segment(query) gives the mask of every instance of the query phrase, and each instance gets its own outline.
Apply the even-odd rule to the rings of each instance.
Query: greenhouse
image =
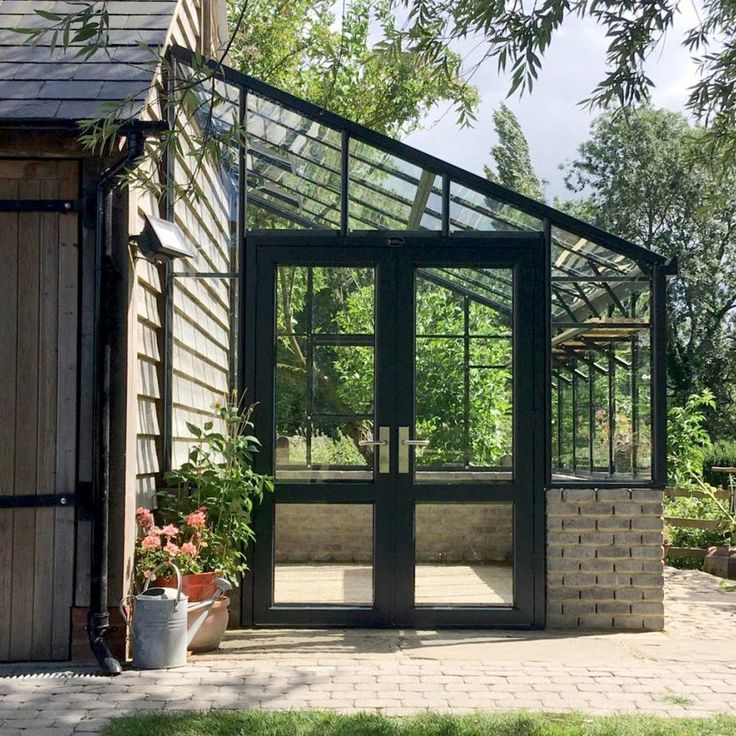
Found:
[[[226,223],[217,236],[199,214],[196,256],[176,262],[169,274],[172,294],[165,355],[166,467],[179,465],[192,441],[184,428],[188,419],[226,390],[244,392],[256,405],[256,433],[263,443],[258,469],[275,475],[276,491],[258,514],[252,599],[243,602],[243,619],[262,624],[542,625],[545,614],[545,522],[553,489],[579,489],[598,498],[598,488],[641,490],[662,488],[665,481],[665,279],[677,267],[652,252],[232,70],[217,67],[216,80],[198,81],[210,67],[189,51],[175,48],[171,89],[182,129],[195,129],[191,148],[171,163],[176,184],[185,189],[193,176],[195,139],[215,144],[219,152],[207,195],[214,222],[224,207]],[[208,372],[218,376],[192,383],[191,357],[182,348],[197,329]],[[191,206],[172,196],[169,216],[191,233]],[[193,303],[203,311],[198,326],[191,321]]]

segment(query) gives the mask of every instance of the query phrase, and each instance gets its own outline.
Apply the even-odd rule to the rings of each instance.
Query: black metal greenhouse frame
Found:
[[[338,234],[357,247],[374,243],[377,235],[393,246],[417,238],[438,244],[460,243],[467,234],[451,230],[451,182],[510,206],[541,221],[546,247],[545,263],[546,283],[536,298],[544,301],[547,317],[545,321],[545,423],[546,429],[544,487],[604,486],[662,488],[666,483],[666,276],[677,274],[676,262],[553,208],[372,130],[249,76],[200,57],[187,49],[174,46],[170,52],[171,60],[192,67],[207,68],[215,72],[216,78],[239,89],[239,112],[241,124],[246,120],[249,92],[340,132],[340,165],[339,229],[246,230],[248,197],[259,196],[247,191],[246,146],[240,145],[238,153],[238,174],[237,273],[215,275],[239,279],[238,356],[247,356],[246,344],[256,333],[254,310],[247,307],[256,290],[256,255],[250,235],[257,236],[258,241],[293,239],[293,245],[316,246],[321,238]],[[554,291],[565,288],[566,276],[582,300],[594,309],[579,285],[587,280],[600,282],[618,304],[618,299],[609,284],[617,280],[616,276],[596,276],[607,264],[594,255],[576,251],[576,256],[587,260],[594,275],[589,277],[572,273],[552,279],[553,228],[559,228],[635,262],[642,271],[639,279],[651,283],[649,320],[651,327],[651,478],[579,478],[552,479],[552,396],[551,303]],[[373,230],[369,232],[349,229],[350,177],[349,172],[351,140],[366,144],[439,176],[441,183],[441,226],[437,231]],[[171,458],[170,431],[171,425],[170,338],[166,341],[164,398],[166,410],[164,460],[169,465]],[[241,389],[253,385],[256,369],[246,358],[237,360],[237,387]],[[609,384],[616,364],[615,356],[609,360]],[[314,228],[314,223],[305,217],[301,227]],[[477,230],[471,234],[476,238],[489,234]],[[638,279],[621,275],[618,279],[630,281]],[[508,232],[518,232],[519,226],[515,225]],[[257,205],[267,207],[272,205],[261,201]],[[169,283],[175,274],[168,272]],[[576,384],[574,395],[580,394]]]

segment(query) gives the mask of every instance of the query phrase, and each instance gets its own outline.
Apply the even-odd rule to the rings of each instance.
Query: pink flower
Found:
[[[179,534],[179,530],[176,526],[172,524],[167,524],[162,530],[162,534],[167,537],[174,537]]]
[[[152,550],[161,548],[161,541],[158,536],[150,534],[143,538],[141,544],[142,548],[147,549],[152,549]]]
[[[185,519],[185,523],[189,526],[196,529],[200,529],[206,527],[206,510],[201,508],[188,515]]]
[[[164,549],[169,555],[174,556],[180,552],[179,548],[175,543],[169,542],[165,545]]]
[[[185,542],[187,543],[182,544],[180,550],[182,554],[187,555],[192,557],[196,556],[197,552],[197,548],[194,544],[190,542]]]
[[[136,516],[137,520],[141,527],[145,529],[149,529],[153,527],[154,521],[152,512],[148,509],[144,507],[141,507],[136,510]]]
[[[155,526],[151,526],[148,530],[148,535],[151,536],[159,536],[162,534],[162,530],[157,526],[153,525]]]

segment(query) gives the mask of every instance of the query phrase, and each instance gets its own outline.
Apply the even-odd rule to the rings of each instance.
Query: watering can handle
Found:
[[[123,598],[119,605],[119,609],[123,619],[126,625],[129,626],[130,624],[130,618],[126,610],[126,606],[130,600],[134,600],[135,596],[131,594]]]
[[[181,600],[182,594],[182,586],[183,582],[181,572],[177,566],[170,562],[165,561],[156,566],[150,573],[150,574],[146,579],[143,590],[147,590],[151,582],[155,577],[157,572],[164,568],[169,567],[175,571],[177,579],[177,603]]]

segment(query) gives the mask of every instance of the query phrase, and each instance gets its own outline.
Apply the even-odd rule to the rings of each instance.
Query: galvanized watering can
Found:
[[[182,593],[182,576],[178,568],[171,563],[164,562],[155,568],[145,582],[143,591],[137,596],[129,595],[120,602],[120,610],[124,620],[131,629],[133,666],[139,669],[154,669],[179,667],[186,664],[187,646],[204,622],[211,607],[232,586],[222,578],[217,579],[217,591],[210,599],[190,604],[186,595]],[[148,587],[158,571],[169,566],[175,571],[178,588]],[[187,614],[192,611],[202,611],[191,623],[187,628]],[[127,609],[132,609],[132,621]]]

